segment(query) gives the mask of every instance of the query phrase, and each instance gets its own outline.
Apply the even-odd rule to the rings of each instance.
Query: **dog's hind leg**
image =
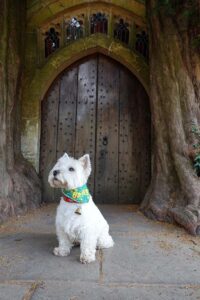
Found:
[[[97,241],[97,249],[100,249],[113,247],[114,243],[113,239],[112,238],[107,231],[107,233],[104,232],[104,233],[100,235]]]
[[[56,227],[56,231],[58,239],[59,245],[58,247],[55,247],[53,251],[54,255],[59,256],[66,256],[70,254],[70,251],[73,246],[73,245],[68,238],[67,234],[65,233],[63,228],[58,225]]]

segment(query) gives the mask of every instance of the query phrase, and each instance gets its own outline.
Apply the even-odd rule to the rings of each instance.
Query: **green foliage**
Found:
[[[199,126],[194,123],[192,125],[192,132],[194,135],[197,141],[194,145],[193,143],[193,147],[196,151],[195,152],[195,157],[193,161],[193,166],[195,170],[197,175],[200,177],[200,126]]]
[[[191,47],[195,50],[200,51],[200,4],[199,0],[157,0],[156,4],[154,9],[155,13],[160,14],[160,13],[164,14],[169,17],[171,17],[178,26],[180,31],[188,31],[189,34]]]
[[[194,123],[192,123],[192,132],[195,136],[196,138],[200,140],[200,127]]]
[[[176,20],[182,20],[180,21],[186,23],[190,26],[200,25],[199,24],[199,19],[200,15],[199,10],[199,1],[197,0],[157,0],[155,8],[155,11],[160,12],[161,10],[168,16],[179,18]]]
[[[196,172],[199,177],[200,177],[200,153],[198,153],[195,158],[194,160],[194,164],[193,165]]]
[[[159,12],[160,10],[164,10],[165,14],[171,16],[175,15],[176,14],[175,5],[174,7],[174,2],[176,2],[176,0],[175,1],[167,0],[157,0],[156,6],[155,7],[155,11]]]
[[[198,49],[196,50],[200,50],[200,35],[198,35],[192,39],[192,44],[193,48]]]

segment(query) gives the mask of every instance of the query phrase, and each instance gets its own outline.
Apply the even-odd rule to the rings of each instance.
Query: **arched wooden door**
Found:
[[[138,203],[142,200],[150,182],[151,148],[150,140],[151,124],[149,102],[147,94],[138,80],[122,65],[103,55],[95,55],[78,62],[63,72],[55,81],[50,88],[42,103],[41,143],[40,166],[40,172],[43,184],[43,199],[47,202],[58,201],[60,192],[51,188],[47,181],[49,171],[60,156],[65,152],[77,158],[86,153],[90,154],[92,165],[92,174],[90,178],[89,187],[96,203],[116,203],[123,204]]]

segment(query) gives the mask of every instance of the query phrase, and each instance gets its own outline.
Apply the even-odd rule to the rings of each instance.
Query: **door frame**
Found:
[[[22,102],[22,152],[27,159],[33,164],[37,172],[39,171],[40,151],[41,121],[41,102],[53,82],[59,75],[65,69],[77,61],[92,54],[100,53],[112,58],[130,70],[133,75],[139,80],[149,96],[149,67],[143,57],[132,51],[116,41],[112,38],[102,35],[93,35],[79,40],[68,46],[59,50],[47,60],[44,66],[37,70],[29,86],[24,90]],[[31,108],[31,117],[29,113]]]
[[[40,164],[41,178],[45,187],[45,199],[52,198],[52,193],[46,180],[52,164],[63,154],[63,151],[71,151],[67,154],[74,156],[83,155],[83,151],[90,153],[95,147],[95,152],[92,152],[93,159],[92,176],[92,186],[90,186],[93,195],[98,199],[103,203],[108,196],[111,191],[111,203],[115,199],[116,203],[123,204],[125,199],[129,202],[133,195],[134,203],[137,203],[143,199],[143,193],[147,187],[146,182],[150,183],[151,147],[150,149],[151,123],[145,118],[136,119],[138,115],[144,116],[147,108],[147,114],[149,117],[150,107],[149,102],[147,98],[148,96],[140,82],[126,67],[105,55],[95,53],[77,61],[64,70],[54,81],[47,92],[41,105],[43,113],[41,117],[42,132],[40,153],[42,161]],[[124,150],[122,141],[125,137],[121,138],[121,134],[124,130],[125,123],[122,130],[121,120],[119,120],[124,118],[124,113],[128,114],[129,110],[124,109],[124,105],[119,106],[124,102],[128,105],[135,103],[133,111],[134,115],[130,118],[133,120],[137,119],[138,123],[145,120],[145,128],[150,130],[148,135],[145,135],[145,139],[140,139],[140,141],[149,141],[143,147],[139,146],[133,156],[129,154],[129,158],[124,160],[127,170],[131,160],[134,172],[128,175],[133,175],[134,189],[129,183],[128,177],[125,183],[119,180],[127,174],[120,174],[119,163],[120,165],[120,154],[130,150],[130,148]],[[107,168],[102,167],[102,156],[100,152],[105,150],[105,146],[102,146],[102,140],[101,132],[104,130],[105,135],[112,139],[113,137],[113,143],[107,143],[110,145],[117,142],[112,153],[117,155],[118,163],[116,169],[116,158],[113,162],[113,154],[108,161],[106,157],[107,164]],[[77,118],[80,112],[86,115],[89,123],[86,136],[85,131],[80,134],[79,130],[83,130],[79,123],[77,128]],[[104,126],[110,118],[106,118],[107,105],[109,101],[116,110],[112,110],[108,113],[114,112],[111,124],[112,129]],[[131,123],[127,123],[126,131],[131,125],[137,129],[131,129],[134,137],[138,137],[142,130],[141,126],[138,133],[137,126]],[[140,169],[139,163],[144,167],[144,160],[145,162],[148,154],[149,159],[144,172],[139,170],[136,176],[135,171]],[[63,140],[66,144],[67,139],[70,139],[70,145],[68,149],[63,150]],[[104,176],[98,174],[100,170],[107,174],[109,182],[104,181]],[[78,138],[85,136],[87,150],[83,150],[84,147],[82,141]],[[68,127],[71,134],[66,137],[67,133],[63,134],[59,134],[63,130]],[[108,67],[108,73],[112,72],[106,80],[107,72],[105,70],[102,78],[102,71]],[[91,127],[93,137],[96,136],[92,141],[92,150],[90,137]],[[68,90],[69,84],[68,79],[75,89]],[[113,165],[110,168],[115,175],[107,172],[110,164]],[[105,114],[101,112],[103,109],[102,105],[105,100]],[[46,134],[50,139],[50,144],[47,143]],[[120,86],[125,87],[127,81],[127,88],[120,90]],[[61,196],[56,193],[53,197],[59,198]],[[103,92],[101,86],[103,85],[107,92]],[[69,124],[68,112],[72,118]],[[91,104],[94,111],[90,115]],[[105,123],[101,123],[100,119],[104,118]],[[88,96],[88,100],[85,104],[85,96]],[[94,82],[98,83],[95,88],[93,87]],[[103,98],[109,98],[107,100],[100,99],[103,94]],[[143,113],[138,113],[145,107]],[[140,155],[140,149],[145,149]],[[105,186],[109,187],[105,193]],[[109,136],[110,129],[112,130],[112,134]],[[102,195],[102,187],[105,195]],[[124,196],[120,200],[120,194]],[[117,132],[115,135],[116,127],[117,122]],[[134,193],[131,197],[129,192]],[[138,177],[140,182],[137,185]],[[49,154],[49,149],[53,150]],[[129,191],[127,195],[127,193],[126,186]],[[121,82],[125,78],[125,82]],[[99,186],[101,183],[101,189]],[[97,117],[92,117],[94,115]]]

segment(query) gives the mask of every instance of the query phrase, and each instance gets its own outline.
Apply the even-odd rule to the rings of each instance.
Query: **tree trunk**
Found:
[[[194,47],[194,39],[200,32],[198,26],[194,26],[188,18],[184,17],[184,11],[194,9],[194,7],[187,7],[188,1],[170,1],[182,3],[173,7],[174,11],[166,12],[166,7],[161,5],[159,9],[156,9],[159,2],[164,4],[164,1],[154,0],[147,0],[147,9],[149,25],[150,45],[150,74],[151,90],[150,94],[153,129],[153,142],[152,181],[141,207],[144,214],[151,218],[163,221],[176,222],[184,227],[192,234],[200,234],[200,181],[193,168],[193,164],[189,156],[188,150],[194,142],[194,138],[191,133],[192,123],[200,124],[200,59],[198,47]],[[195,5],[195,10],[199,13],[199,6],[198,1],[194,0],[192,6]]]
[[[41,200],[40,183],[38,176],[31,166],[23,157],[20,150],[20,98],[23,66],[24,48],[26,13],[26,1],[20,0],[21,1],[3,0],[0,3],[0,26],[1,30],[0,43],[1,47],[0,52],[0,142],[1,140],[0,149],[0,221],[4,220],[9,216],[26,212],[30,208],[38,207]]]

